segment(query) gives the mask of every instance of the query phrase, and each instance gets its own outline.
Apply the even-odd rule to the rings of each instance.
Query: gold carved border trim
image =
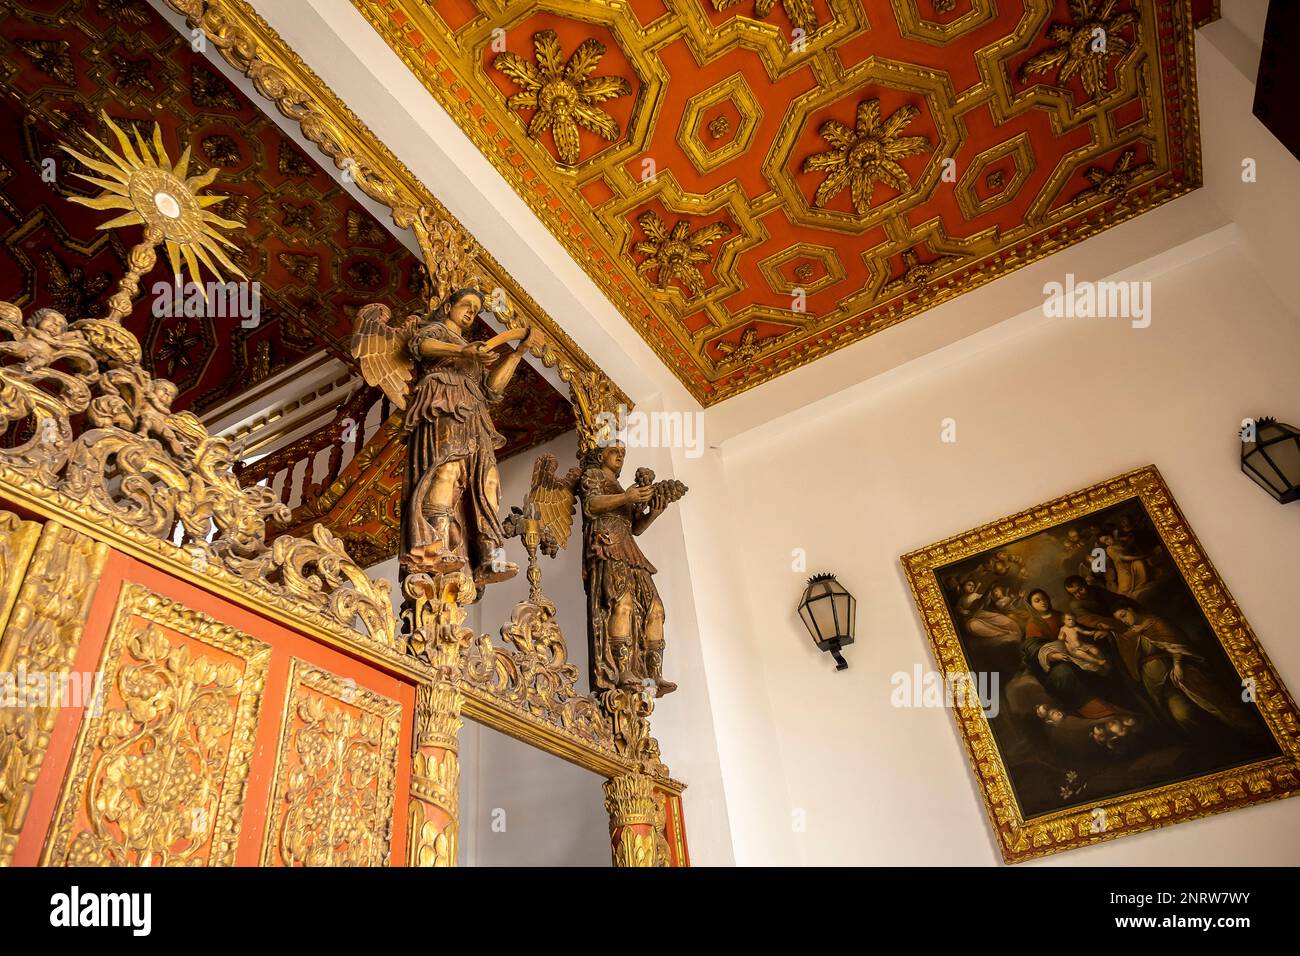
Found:
[[[107,546],[53,520],[43,526],[0,643],[0,671],[54,674],[66,674],[71,670],[82,640],[86,619],[109,552]],[[4,756],[5,772],[0,775],[0,867],[12,861],[58,713],[57,707],[0,707],[0,742],[8,751]]]
[[[142,585],[124,581],[99,664],[102,687],[114,687],[134,633],[133,622],[138,617],[244,661],[245,669],[238,682],[238,697],[229,745],[226,751],[217,807],[212,819],[210,835],[201,845],[208,845],[207,866],[233,866],[245,809],[246,791],[271,647],[235,628],[160,595]],[[128,711],[117,710],[83,718],[49,837],[42,852],[41,865],[67,865],[79,807],[96,766],[95,752],[110,720]],[[170,780],[165,775],[160,782],[164,793]],[[177,729],[178,735],[190,733],[187,725]]]
[[[525,744],[551,754],[604,777],[618,777],[638,772],[637,762],[622,757],[612,750],[603,749],[562,728],[508,706],[465,680],[459,685],[464,697],[461,711],[464,717],[514,738]],[[687,786],[676,779],[655,777],[654,785],[679,796]]]
[[[0,464],[0,506],[8,501],[50,518],[160,570],[217,595],[241,607],[255,611],[295,631],[306,634],[331,647],[354,654],[389,671],[418,681],[430,679],[430,665],[355,629],[343,627],[305,603],[256,587],[213,562],[197,567],[191,553],[167,540],[153,537],[107,514],[85,512],[72,497]]]
[[[267,813],[267,826],[262,846],[261,866],[294,865],[285,853],[284,828],[299,790],[291,778],[302,770],[292,766],[291,756],[307,727],[294,728],[294,716],[300,706],[309,706],[312,699],[332,698],[347,706],[357,708],[363,716],[379,722],[375,744],[378,766],[374,769],[377,782],[376,798],[367,820],[354,819],[354,828],[364,828],[373,841],[364,866],[385,866],[391,863],[396,774],[403,717],[401,703],[359,686],[354,679],[339,676],[301,659],[293,658],[291,664],[273,775],[274,781]],[[338,765],[335,774],[350,777],[355,770],[342,764],[352,756],[336,752],[331,756]],[[315,738],[307,743],[324,748],[333,744],[319,728],[311,728]],[[328,865],[347,865],[356,860],[337,860],[332,847],[328,847]],[[326,814],[325,828],[333,826],[332,814]],[[306,835],[306,828],[299,828],[299,835]]]
[[[40,535],[41,526],[38,522],[25,521],[11,511],[0,511],[0,634],[3,634],[13,607],[18,597],[27,567]],[[0,653],[0,662],[4,657]]]
[[[402,229],[413,220],[421,206],[429,208],[436,217],[460,226],[459,221],[254,10],[248,0],[165,0],[170,8],[185,17],[188,27],[199,30],[227,63],[250,79],[261,96],[272,102],[281,114],[298,123],[301,131],[339,170],[350,169],[353,181],[366,195],[390,208]],[[516,308],[510,315],[510,326],[542,328],[548,344],[534,354],[548,367],[557,367],[564,382],[594,374],[609,380],[596,364],[479,242],[481,265],[488,278],[499,285]],[[618,399],[631,408],[631,402],[613,382],[609,382]]]
[[[955,705],[953,711],[1005,862],[1013,863],[1254,804],[1300,793],[1300,718],[1294,701],[1178,507],[1157,468],[1151,465],[904,555],[901,560],[941,673],[946,676],[971,672],[939,584],[935,569],[1127,500],[1139,499],[1239,676],[1255,681],[1256,704],[1283,756],[1203,776],[1025,820],[986,716],[980,706]],[[1106,822],[1101,832],[1094,832],[1096,818]]]

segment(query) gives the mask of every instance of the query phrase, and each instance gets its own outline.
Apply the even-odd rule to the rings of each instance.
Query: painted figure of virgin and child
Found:
[[[1006,700],[991,722],[1024,812],[1031,815],[1237,765],[1276,753],[1276,746],[1251,699],[1138,501],[1132,500],[942,569],[940,576],[972,672],[997,671]]]

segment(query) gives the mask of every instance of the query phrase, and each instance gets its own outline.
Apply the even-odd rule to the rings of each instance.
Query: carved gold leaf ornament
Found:
[[[482,250],[478,243],[470,233],[426,204],[417,209],[401,208],[394,210],[394,221],[400,227],[413,229],[420,246],[426,271],[427,301],[430,309],[436,308],[444,303],[453,292],[463,288],[477,289],[482,293],[486,284],[479,262]],[[501,303],[494,303],[489,296],[484,301],[484,308],[494,309]]]
[[[1123,196],[1131,186],[1134,180],[1153,169],[1153,164],[1149,162],[1133,165],[1137,151],[1130,149],[1122,152],[1109,171],[1095,165],[1088,167],[1082,174],[1092,185],[1076,194],[1073,201],[1098,197],[1109,199]]]
[[[262,865],[315,866],[375,866],[389,863],[401,705],[349,680],[295,658],[292,665],[271,801],[271,820],[263,846]]]
[[[935,275],[959,261],[961,257],[950,255],[941,255],[927,262],[921,262],[914,249],[907,249],[902,254],[904,272],[884,284],[881,289],[881,295],[892,295],[911,287],[924,286]]]
[[[725,361],[740,363],[746,362],[758,355],[761,351],[756,329],[751,326],[744,330],[738,342],[724,341],[717,342],[716,348]]]
[[[818,25],[816,11],[812,0],[780,0],[786,15],[794,26],[807,32],[815,30]],[[753,15],[756,19],[766,19],[775,7],[777,0],[754,0]],[[724,11],[740,4],[744,0],[711,0],[715,10]]]
[[[653,867],[664,863],[658,830],[663,824],[664,817],[652,779],[642,774],[630,774],[609,779],[603,785],[606,813],[608,814],[614,867]]]
[[[866,214],[870,209],[875,182],[882,182],[902,195],[912,190],[911,177],[897,160],[910,156],[923,154],[933,148],[926,136],[900,136],[901,132],[920,115],[920,109],[906,104],[882,121],[879,99],[867,99],[860,102],[856,112],[855,126],[851,128],[835,119],[824,121],[818,132],[834,149],[808,157],[803,164],[804,173],[821,171],[827,174],[813,196],[813,205],[824,208],[846,188],[850,189],[853,207],[858,214]]]
[[[448,678],[431,685],[421,685],[417,690],[415,714],[415,735],[408,810],[408,844],[406,850],[407,865],[421,867],[450,867],[456,865],[458,824],[459,732],[463,724],[461,713],[464,697],[456,683]]]
[[[0,635],[3,635],[11,611],[18,597],[25,572],[40,535],[41,527],[38,523],[24,520],[14,513],[6,510],[0,510]],[[0,667],[7,663],[5,650],[0,645]]]
[[[1068,0],[1070,23],[1051,23],[1045,34],[1053,45],[1024,62],[1019,72],[1020,82],[1029,82],[1031,76],[1056,71],[1055,83],[1062,87],[1077,74],[1084,89],[1090,99],[1099,99],[1106,91],[1106,73],[1109,62],[1127,52],[1132,46],[1120,33],[1127,27],[1134,25],[1138,18],[1135,10],[1114,13],[1119,0]]]
[[[109,547],[55,521],[45,522],[0,642],[0,672],[61,675],[69,674],[79,649],[95,588],[108,556]],[[8,865],[13,859],[59,711],[55,706],[0,707],[0,866]]]
[[[526,132],[535,141],[549,128],[560,160],[565,164],[576,165],[580,158],[579,125],[611,142],[620,136],[620,127],[616,120],[598,107],[602,102],[631,93],[631,86],[623,76],[591,76],[606,51],[605,46],[594,38],[585,39],[566,62],[556,32],[548,29],[534,33],[535,63],[508,51],[497,53],[492,65],[511,79],[520,90],[506,100],[507,107],[514,111],[533,110]]]
[[[514,606],[510,621],[501,627],[501,637],[515,652],[495,646],[488,635],[483,635],[470,644],[462,663],[462,677],[470,686],[485,691],[535,717],[552,722],[564,730],[594,744],[613,749],[610,724],[594,699],[580,693],[577,686],[580,671],[568,658],[564,638],[555,619],[555,607],[547,603],[533,603],[525,601]]]
[[[637,266],[637,273],[656,272],[656,288],[667,290],[671,281],[676,280],[692,295],[698,295],[704,289],[704,278],[699,269],[699,264],[710,261],[714,256],[706,249],[728,232],[723,223],[710,223],[691,233],[689,220],[678,220],[671,229],[654,211],[648,210],[640,215],[637,220],[647,238],[637,243],[632,250],[647,256]]]

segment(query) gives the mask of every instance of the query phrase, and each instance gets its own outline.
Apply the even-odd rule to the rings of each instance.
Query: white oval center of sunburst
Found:
[[[154,202],[156,207],[161,214],[171,219],[178,219],[181,214],[180,204],[175,197],[168,193],[163,191],[158,191],[153,197]]]

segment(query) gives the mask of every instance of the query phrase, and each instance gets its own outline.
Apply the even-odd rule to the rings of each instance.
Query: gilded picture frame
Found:
[[[945,685],[959,687],[996,656],[998,627],[1016,618],[1021,633],[1002,638],[1004,668],[1018,668],[1001,692],[1002,709],[986,708],[974,694],[956,694],[952,708],[1004,861],[1013,863],[1292,795],[1300,790],[1300,721],[1294,701],[1187,522],[1154,464],[903,555],[901,561]],[[1138,535],[1143,514],[1150,522],[1151,583],[1135,589],[1135,575],[1118,584],[1094,575],[1088,584],[1120,623],[1109,631],[1074,626],[1076,617],[1105,626],[1103,618],[1080,613],[1091,594],[1071,572],[1070,613],[1052,610],[1053,596],[1030,580],[1056,559],[1055,573],[1071,570],[1070,547],[1093,569],[1106,570],[1106,555],[1128,555],[1115,541],[1116,534]],[[1135,704],[1109,705],[1113,716],[1102,715],[1097,700],[1055,705],[1051,668],[1100,684],[1125,685]],[[1200,663],[1208,674],[1215,655],[1209,634],[1241,683],[1241,708],[1224,692],[1218,706],[1190,688]],[[1077,750],[1100,769],[1091,777],[1067,769],[1056,809],[1041,778],[1070,764],[1067,728],[1092,754]],[[1116,662],[1106,674],[1086,673],[1088,657],[1071,662],[1069,644],[1081,644],[1080,631],[1096,635],[1099,661],[1109,652]],[[1260,723],[1248,746],[1227,744],[1252,730],[1230,724],[1231,710],[1244,717],[1252,707]],[[1104,536],[1105,548],[1080,545],[1079,527]],[[1221,732],[1212,747],[1190,732],[1189,725]],[[1060,624],[1066,617],[1073,623],[1044,638],[1040,625],[1045,618]],[[1220,691],[1236,690],[1226,667],[1217,672]],[[1221,764],[1204,772],[1186,772],[1211,757]],[[1175,617],[1169,595],[1190,595]],[[1012,579],[1023,573],[1025,587],[987,582]],[[1168,779],[1153,779],[1162,773],[1158,756],[1168,760]],[[1132,741],[1116,738],[1108,728],[1122,735],[1137,725]],[[1001,609],[993,608],[980,590],[991,591]],[[1119,594],[1126,586],[1137,598],[1131,602]],[[1036,693],[1045,703],[1025,709]],[[1015,603],[1033,592],[1033,606]],[[1167,678],[1153,681],[1148,666]],[[1047,669],[1034,669],[1046,657]]]

